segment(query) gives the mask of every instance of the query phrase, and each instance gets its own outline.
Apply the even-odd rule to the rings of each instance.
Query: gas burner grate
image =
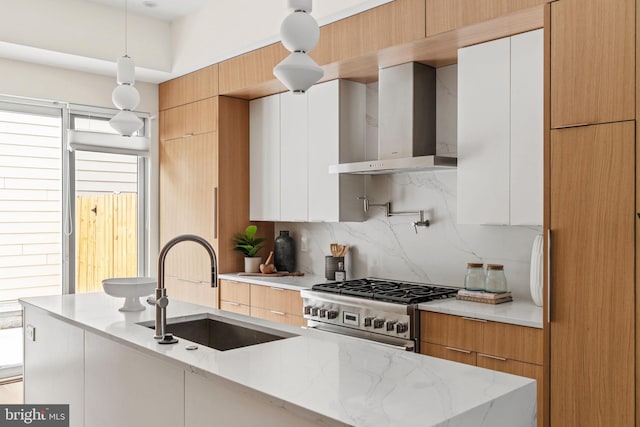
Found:
[[[331,293],[360,298],[384,301],[405,304],[415,304],[436,299],[443,299],[455,296],[457,289],[427,285],[420,285],[386,280],[374,279],[357,279],[340,282],[333,282],[314,285],[311,290]]]

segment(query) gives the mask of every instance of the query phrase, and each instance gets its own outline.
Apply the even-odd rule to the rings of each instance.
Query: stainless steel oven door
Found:
[[[413,352],[417,351],[416,343],[412,340],[391,337],[351,328],[309,320],[308,319],[307,328],[331,333],[335,333],[375,342],[382,345],[400,350]]]

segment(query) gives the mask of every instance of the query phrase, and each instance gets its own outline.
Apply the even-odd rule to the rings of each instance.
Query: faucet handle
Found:
[[[147,302],[148,304],[153,306],[157,306],[161,308],[166,308],[169,302],[169,299],[165,296],[163,296],[157,299],[151,296],[147,298]]]
[[[156,305],[156,301],[155,297],[151,296],[149,296],[146,300],[146,301],[149,305],[154,306]]]

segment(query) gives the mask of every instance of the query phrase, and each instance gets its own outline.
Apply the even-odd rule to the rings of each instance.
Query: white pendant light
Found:
[[[143,121],[132,111],[138,106],[140,99],[139,91],[134,87],[135,81],[135,65],[133,59],[127,55],[127,0],[125,0],[125,55],[117,60],[117,81],[118,85],[112,93],[112,101],[117,108],[122,110],[109,121],[111,127],[124,136],[131,136],[143,126]]]
[[[273,73],[289,90],[295,93],[304,93],[324,75],[323,71],[307,53],[313,49],[318,43],[320,32],[317,22],[310,14],[312,10],[312,0],[288,0],[288,6],[293,12],[283,20],[280,31],[282,43],[286,49],[292,53],[274,68]]]

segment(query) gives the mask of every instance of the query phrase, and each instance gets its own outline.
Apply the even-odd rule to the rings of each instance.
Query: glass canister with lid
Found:
[[[497,264],[487,264],[487,272],[485,280],[485,291],[493,293],[502,293],[507,292],[507,285],[506,278],[504,274],[504,269],[503,265]]]
[[[480,291],[484,290],[485,284],[485,275],[482,263],[467,263],[467,271],[465,276],[464,283],[465,289],[475,291]]]

